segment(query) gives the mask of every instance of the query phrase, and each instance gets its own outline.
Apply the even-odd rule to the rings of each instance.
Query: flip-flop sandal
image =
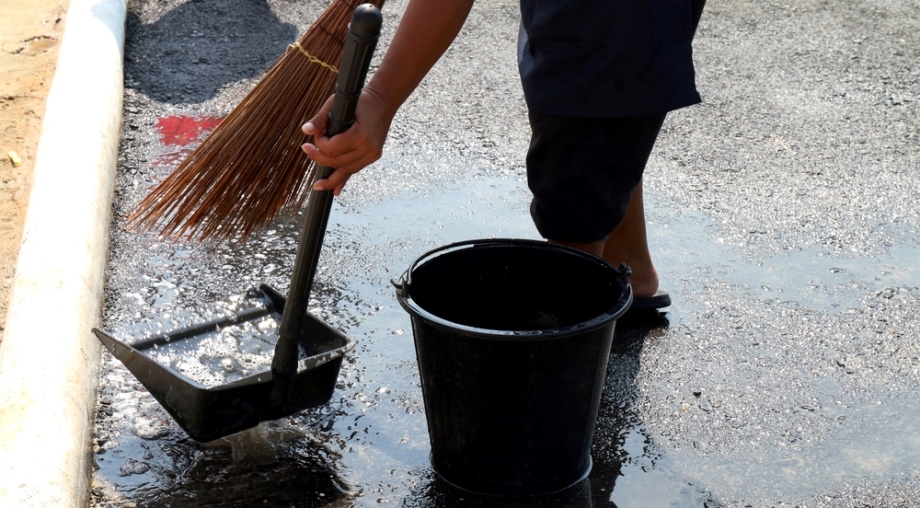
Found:
[[[627,314],[652,313],[663,313],[663,310],[671,305],[671,298],[667,291],[659,289],[656,293],[650,296],[644,296],[634,297],[631,305],[627,311]]]

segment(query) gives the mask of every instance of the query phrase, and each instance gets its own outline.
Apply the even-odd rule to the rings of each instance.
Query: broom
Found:
[[[187,237],[197,240],[244,240],[283,211],[297,213],[310,191],[307,184],[313,179],[314,164],[300,148],[305,139],[299,134],[301,125],[321,107],[334,90],[337,71],[335,67],[341,59],[347,26],[356,7],[362,3],[370,3],[380,8],[385,0],[334,0],[331,4],[301,38],[275,62],[260,81],[185,160],[137,205],[127,220],[128,227],[141,230],[158,230],[162,237]]]

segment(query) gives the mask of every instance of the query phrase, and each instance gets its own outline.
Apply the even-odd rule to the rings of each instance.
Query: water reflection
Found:
[[[348,487],[336,473],[333,465],[337,457],[325,448],[307,440],[308,445],[301,444],[268,452],[265,448],[257,452],[251,449],[242,459],[228,448],[196,445],[189,443],[158,448],[154,445],[140,445],[149,449],[137,459],[131,458],[124,462],[135,465],[135,470],[126,470],[122,463],[117,491],[111,489],[103,506],[186,507],[190,508],[216,506],[224,507],[283,506],[313,507],[324,506],[348,495]],[[160,478],[158,482],[151,484],[143,481],[131,482],[130,475],[145,472],[145,468],[155,472]],[[107,487],[98,487],[93,493],[100,498]],[[278,434],[269,439],[279,439]]]
[[[588,478],[562,492],[534,497],[528,496],[512,498],[506,498],[483,496],[464,491],[450,485],[442,480],[431,471],[421,487],[401,505],[406,508],[452,508],[456,507],[475,508],[537,508],[541,507],[564,508],[591,508],[598,505],[593,504],[592,497],[591,480]]]
[[[477,495],[456,488],[443,481],[429,467],[424,471],[421,485],[400,506],[415,508],[454,507],[489,508],[621,508],[659,506],[686,508],[716,508],[720,506],[706,491],[691,480],[673,472],[668,466],[669,459],[658,452],[655,444],[644,428],[636,407],[639,398],[634,381],[640,369],[640,358],[645,341],[664,339],[670,322],[665,316],[644,316],[638,319],[622,319],[618,322],[613,349],[609,360],[605,388],[600,408],[592,453],[593,466],[589,477],[575,486],[555,494],[534,497],[504,498]]]
[[[647,341],[666,340],[670,323],[666,315],[626,318],[618,320],[613,350],[609,360],[605,388],[600,407],[593,451],[594,467],[591,474],[593,507],[628,507],[662,506],[696,508],[714,508],[719,506],[706,491],[690,479],[676,474],[668,468],[668,459],[658,451],[653,440],[644,428],[637,407],[640,397],[635,383],[643,348]]]

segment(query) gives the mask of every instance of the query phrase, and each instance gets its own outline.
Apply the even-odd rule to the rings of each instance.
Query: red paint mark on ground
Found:
[[[185,146],[197,141],[209,133],[220,124],[222,118],[210,117],[196,117],[180,115],[167,117],[159,118],[156,126],[160,134],[162,144],[168,146]]]

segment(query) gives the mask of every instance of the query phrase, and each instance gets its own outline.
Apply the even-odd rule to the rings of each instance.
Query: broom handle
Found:
[[[272,371],[275,377],[286,381],[296,374],[297,368],[299,339],[303,334],[303,325],[306,320],[310,293],[333,200],[333,191],[311,191],[304,214],[303,229],[293,270],[288,296],[283,310],[279,331],[279,338],[275,348],[272,364]],[[345,40],[341,65],[326,134],[331,137],[348,129],[353,122],[356,106],[368,72],[371,58],[379,37],[382,19],[379,9],[371,4],[362,4],[357,7],[352,17]],[[315,173],[317,179],[328,177],[334,169],[317,165]],[[287,393],[275,393],[281,398],[279,402],[287,401]],[[312,355],[315,351],[307,351]]]

